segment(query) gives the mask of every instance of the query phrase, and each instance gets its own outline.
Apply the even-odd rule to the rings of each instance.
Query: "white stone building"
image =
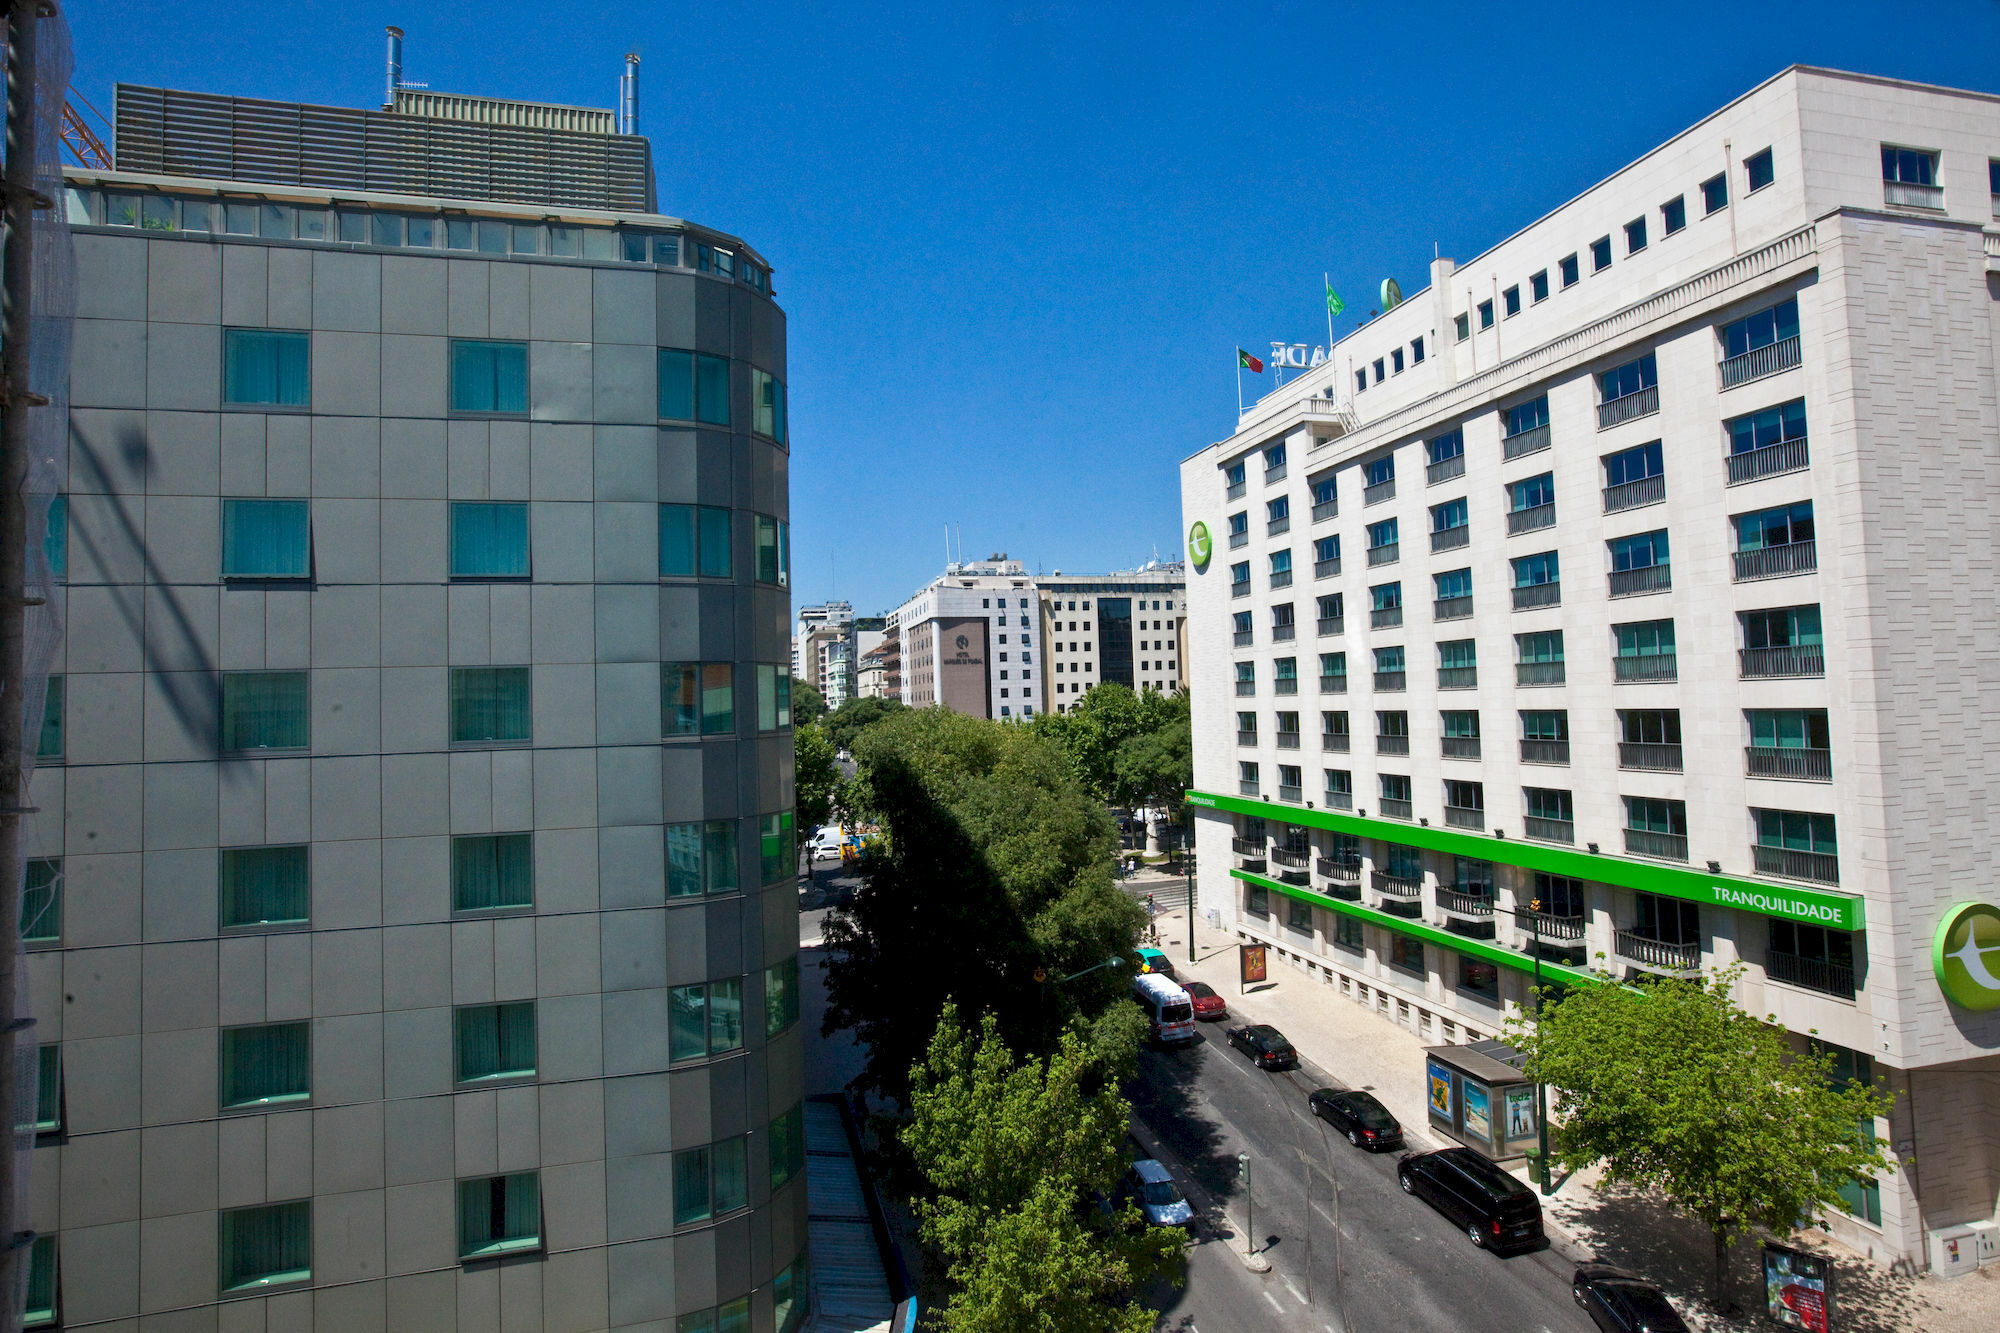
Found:
[[[1141,569],[1103,574],[1052,575],[1036,577],[1046,650],[1042,664],[1042,683],[1048,708],[1064,713],[1094,684],[1111,681],[1138,691],[1151,690],[1170,694],[1186,685],[1184,566],[1178,562],[1154,562]]]
[[[895,611],[901,643],[901,701],[913,707],[940,705],[972,715],[998,719],[1027,719],[1046,706],[1038,688],[1036,658],[1039,617],[1035,584],[1020,562],[999,553],[985,560],[955,563]]]

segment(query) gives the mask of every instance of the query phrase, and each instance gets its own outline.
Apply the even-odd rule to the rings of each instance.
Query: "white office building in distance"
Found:
[[[995,719],[1027,719],[1046,705],[1038,687],[1036,658],[1039,617],[1035,584],[1020,562],[998,552],[984,560],[952,563],[945,573],[914,594],[894,614],[901,642],[901,701],[913,707],[940,705],[961,713]]]
[[[1137,691],[1152,690],[1170,694],[1186,685],[1184,642],[1184,566],[1178,562],[1153,562],[1142,569],[1103,574],[1036,576],[1046,650],[1042,663],[1042,682],[1049,709],[1065,713],[1092,685],[1102,682],[1122,684]]]
[[[2000,831],[2000,693],[1993,685],[2000,535],[2000,98],[1799,67],[1781,73],[1467,263],[1436,262],[1431,285],[1339,342],[1330,359],[1244,413],[1235,434],[1183,462],[1202,894],[1234,931],[1356,1000],[1440,1042],[1491,1034],[1526,1000],[1535,949],[1552,977],[1574,981],[1592,964],[1637,977],[1741,964],[1740,1002],[1834,1048],[1844,1076],[1879,1080],[1897,1099],[1875,1129],[1902,1162],[1877,1188],[1850,1187],[1834,1233],[1877,1258],[1936,1262],[1960,1226],[1994,1219],[2000,1174],[2000,911],[1991,851]]]

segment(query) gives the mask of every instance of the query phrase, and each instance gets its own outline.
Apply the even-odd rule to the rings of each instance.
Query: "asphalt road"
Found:
[[[1290,1073],[1263,1073],[1225,1043],[1222,1023],[1206,1023],[1201,1041],[1186,1049],[1144,1052],[1131,1094],[1143,1141],[1158,1151],[1204,1217],[1191,1250],[1184,1288],[1149,1292],[1149,1299],[1162,1313],[1160,1328],[1195,1333],[1264,1329],[1296,1333],[1389,1333],[1402,1330],[1518,1330],[1583,1333],[1593,1327],[1569,1294],[1573,1265],[1550,1248],[1502,1258],[1474,1247],[1460,1230],[1426,1203],[1403,1195],[1396,1180],[1397,1151],[1369,1154],[1328,1133],[1306,1108],[1306,1094],[1316,1086],[1345,1086],[1309,1066]],[[1238,1179],[1237,1153],[1251,1156],[1255,1242],[1273,1266],[1267,1274],[1251,1273],[1241,1261],[1244,1190]],[[1310,1236],[1305,1200],[1311,1188]]]

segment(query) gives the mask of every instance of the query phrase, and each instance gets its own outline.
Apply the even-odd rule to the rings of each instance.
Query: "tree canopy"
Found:
[[[855,740],[862,730],[885,717],[904,710],[905,706],[901,701],[881,697],[849,698],[825,718],[824,725],[827,735],[837,750],[851,751]]]
[[[790,705],[795,724],[820,721],[828,712],[823,696],[815,685],[801,678],[793,678],[790,688]]]
[[[799,723],[794,726],[793,735],[795,755],[795,821],[800,837],[810,829],[832,822],[845,782],[837,763],[834,746],[820,725],[813,723]]]
[[[1740,965],[1701,979],[1661,979],[1639,990],[1600,974],[1603,984],[1575,988],[1545,1007],[1538,1025],[1515,1020],[1508,1039],[1527,1056],[1525,1072],[1556,1090],[1550,1149],[1556,1164],[1574,1169],[1601,1161],[1606,1181],[1654,1189],[1709,1228],[1715,1244],[1717,1304],[1727,1304],[1727,1251],[1730,1240],[1759,1227],[1786,1236],[1799,1220],[1837,1205],[1842,1186],[1893,1169],[1873,1131],[1874,1117],[1887,1114],[1889,1099],[1872,1085],[1836,1076],[1836,1054],[1812,1044],[1794,1051],[1783,1028],[1746,1014],[1733,999]]]
[[[1189,698],[1184,690],[1168,696],[1153,690],[1137,693],[1120,684],[1095,684],[1067,712],[1038,714],[1033,729],[1061,748],[1078,780],[1102,803],[1133,808],[1158,802],[1171,809],[1192,777]],[[1153,737],[1155,743],[1125,747]],[[1175,767],[1186,756],[1185,772]]]

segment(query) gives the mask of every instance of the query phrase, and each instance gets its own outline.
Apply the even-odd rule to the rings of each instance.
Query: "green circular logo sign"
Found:
[[[1188,540],[1188,550],[1191,561],[1197,569],[1204,569],[1209,561],[1212,551],[1212,540],[1205,522],[1197,520],[1190,528]]]
[[[1984,1011],[2000,1008],[2000,907],[1982,903],[1960,903],[1949,909],[1939,924],[1933,943],[1933,965],[1940,988],[1950,1002],[1969,1010]]]

